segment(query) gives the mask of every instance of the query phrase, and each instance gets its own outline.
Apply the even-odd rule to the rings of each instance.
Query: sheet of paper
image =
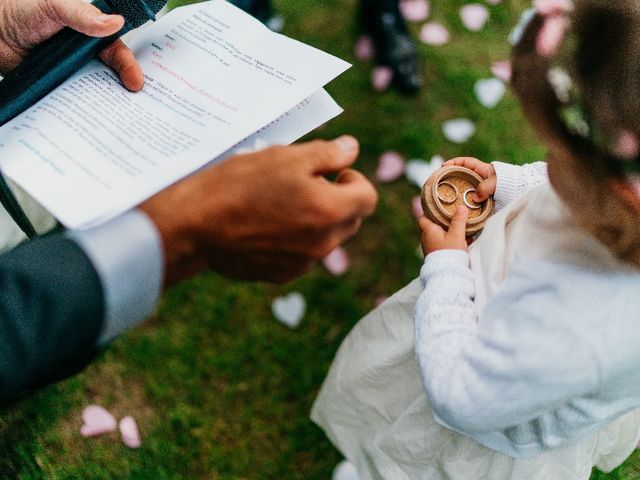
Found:
[[[288,145],[340,114],[343,110],[323,88],[302,102],[295,107],[239,143],[214,160],[211,164],[214,164],[232,155],[257,151],[273,145]]]
[[[84,228],[109,219],[133,207],[163,188],[221,156],[238,143],[293,109],[350,66],[346,62],[296,41],[270,31],[259,22],[223,0],[214,0],[174,10],[136,37],[131,46],[145,73],[146,83],[144,90],[135,94],[125,90],[111,70],[97,62],[88,65],[42,101],[0,129],[0,166],[5,174],[32,195],[68,228]]]

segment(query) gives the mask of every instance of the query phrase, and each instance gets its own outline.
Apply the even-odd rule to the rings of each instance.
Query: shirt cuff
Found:
[[[444,250],[438,250],[431,253],[425,258],[424,264],[420,272],[420,277],[424,288],[428,279],[434,275],[447,274],[455,274],[469,269],[469,255],[467,251],[455,249],[446,249]]]
[[[141,212],[134,210],[104,224],[88,230],[68,232],[68,236],[81,247],[92,263],[100,279],[104,295],[105,317],[98,344],[103,346],[127,330],[141,323],[153,314],[162,289],[164,259],[161,239],[154,225],[148,217]]]
[[[496,172],[496,190],[494,196],[496,211],[500,210],[516,198],[523,192],[521,187],[523,173],[522,171],[523,167],[518,165],[513,165],[501,162],[491,162]]]

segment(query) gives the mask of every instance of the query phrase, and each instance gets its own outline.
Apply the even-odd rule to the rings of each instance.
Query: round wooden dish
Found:
[[[480,204],[476,204],[471,198],[472,194],[483,179],[476,172],[463,167],[453,166],[439,169],[428,179],[423,189],[421,198],[424,211],[427,217],[445,229],[448,229],[455,210],[460,206],[467,206],[469,213],[466,230],[466,235],[471,236],[481,231],[488,218],[492,215],[494,208],[494,202],[492,196]]]

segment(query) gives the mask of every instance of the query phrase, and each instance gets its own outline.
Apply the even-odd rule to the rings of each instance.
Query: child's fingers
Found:
[[[451,221],[450,226],[448,231],[450,236],[454,238],[458,238],[465,239],[466,235],[466,226],[468,215],[468,209],[463,206],[457,208],[455,213]]]
[[[458,157],[449,160],[443,163],[443,166],[449,167],[450,166],[459,166],[464,167],[470,169],[474,171],[484,178],[489,177],[492,173],[492,166],[476,158],[472,157]]]
[[[476,193],[472,196],[473,200],[477,203],[483,202],[495,193],[497,182],[497,176],[491,176],[480,183],[476,189]]]
[[[423,232],[425,232],[432,227],[433,223],[433,222],[426,217],[422,216],[418,219],[418,223],[420,228]]]

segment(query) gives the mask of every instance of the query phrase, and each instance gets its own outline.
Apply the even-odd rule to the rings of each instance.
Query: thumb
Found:
[[[314,175],[319,175],[337,173],[353,164],[355,161],[359,152],[359,145],[357,140],[351,136],[344,135],[332,141],[317,140],[288,147],[288,153],[293,157],[306,160],[307,164]]]
[[[124,18],[119,15],[111,15],[103,13],[93,5],[80,0],[52,0],[50,3],[57,21],[63,25],[67,26],[83,34],[95,37],[105,37],[117,33],[124,25]]]
[[[474,201],[478,203],[482,203],[495,193],[496,187],[496,176],[494,175],[484,180],[480,183],[476,189],[476,193],[472,197]]]
[[[457,208],[449,226],[448,233],[456,238],[466,238],[466,226],[468,215],[468,209],[463,206]]]

